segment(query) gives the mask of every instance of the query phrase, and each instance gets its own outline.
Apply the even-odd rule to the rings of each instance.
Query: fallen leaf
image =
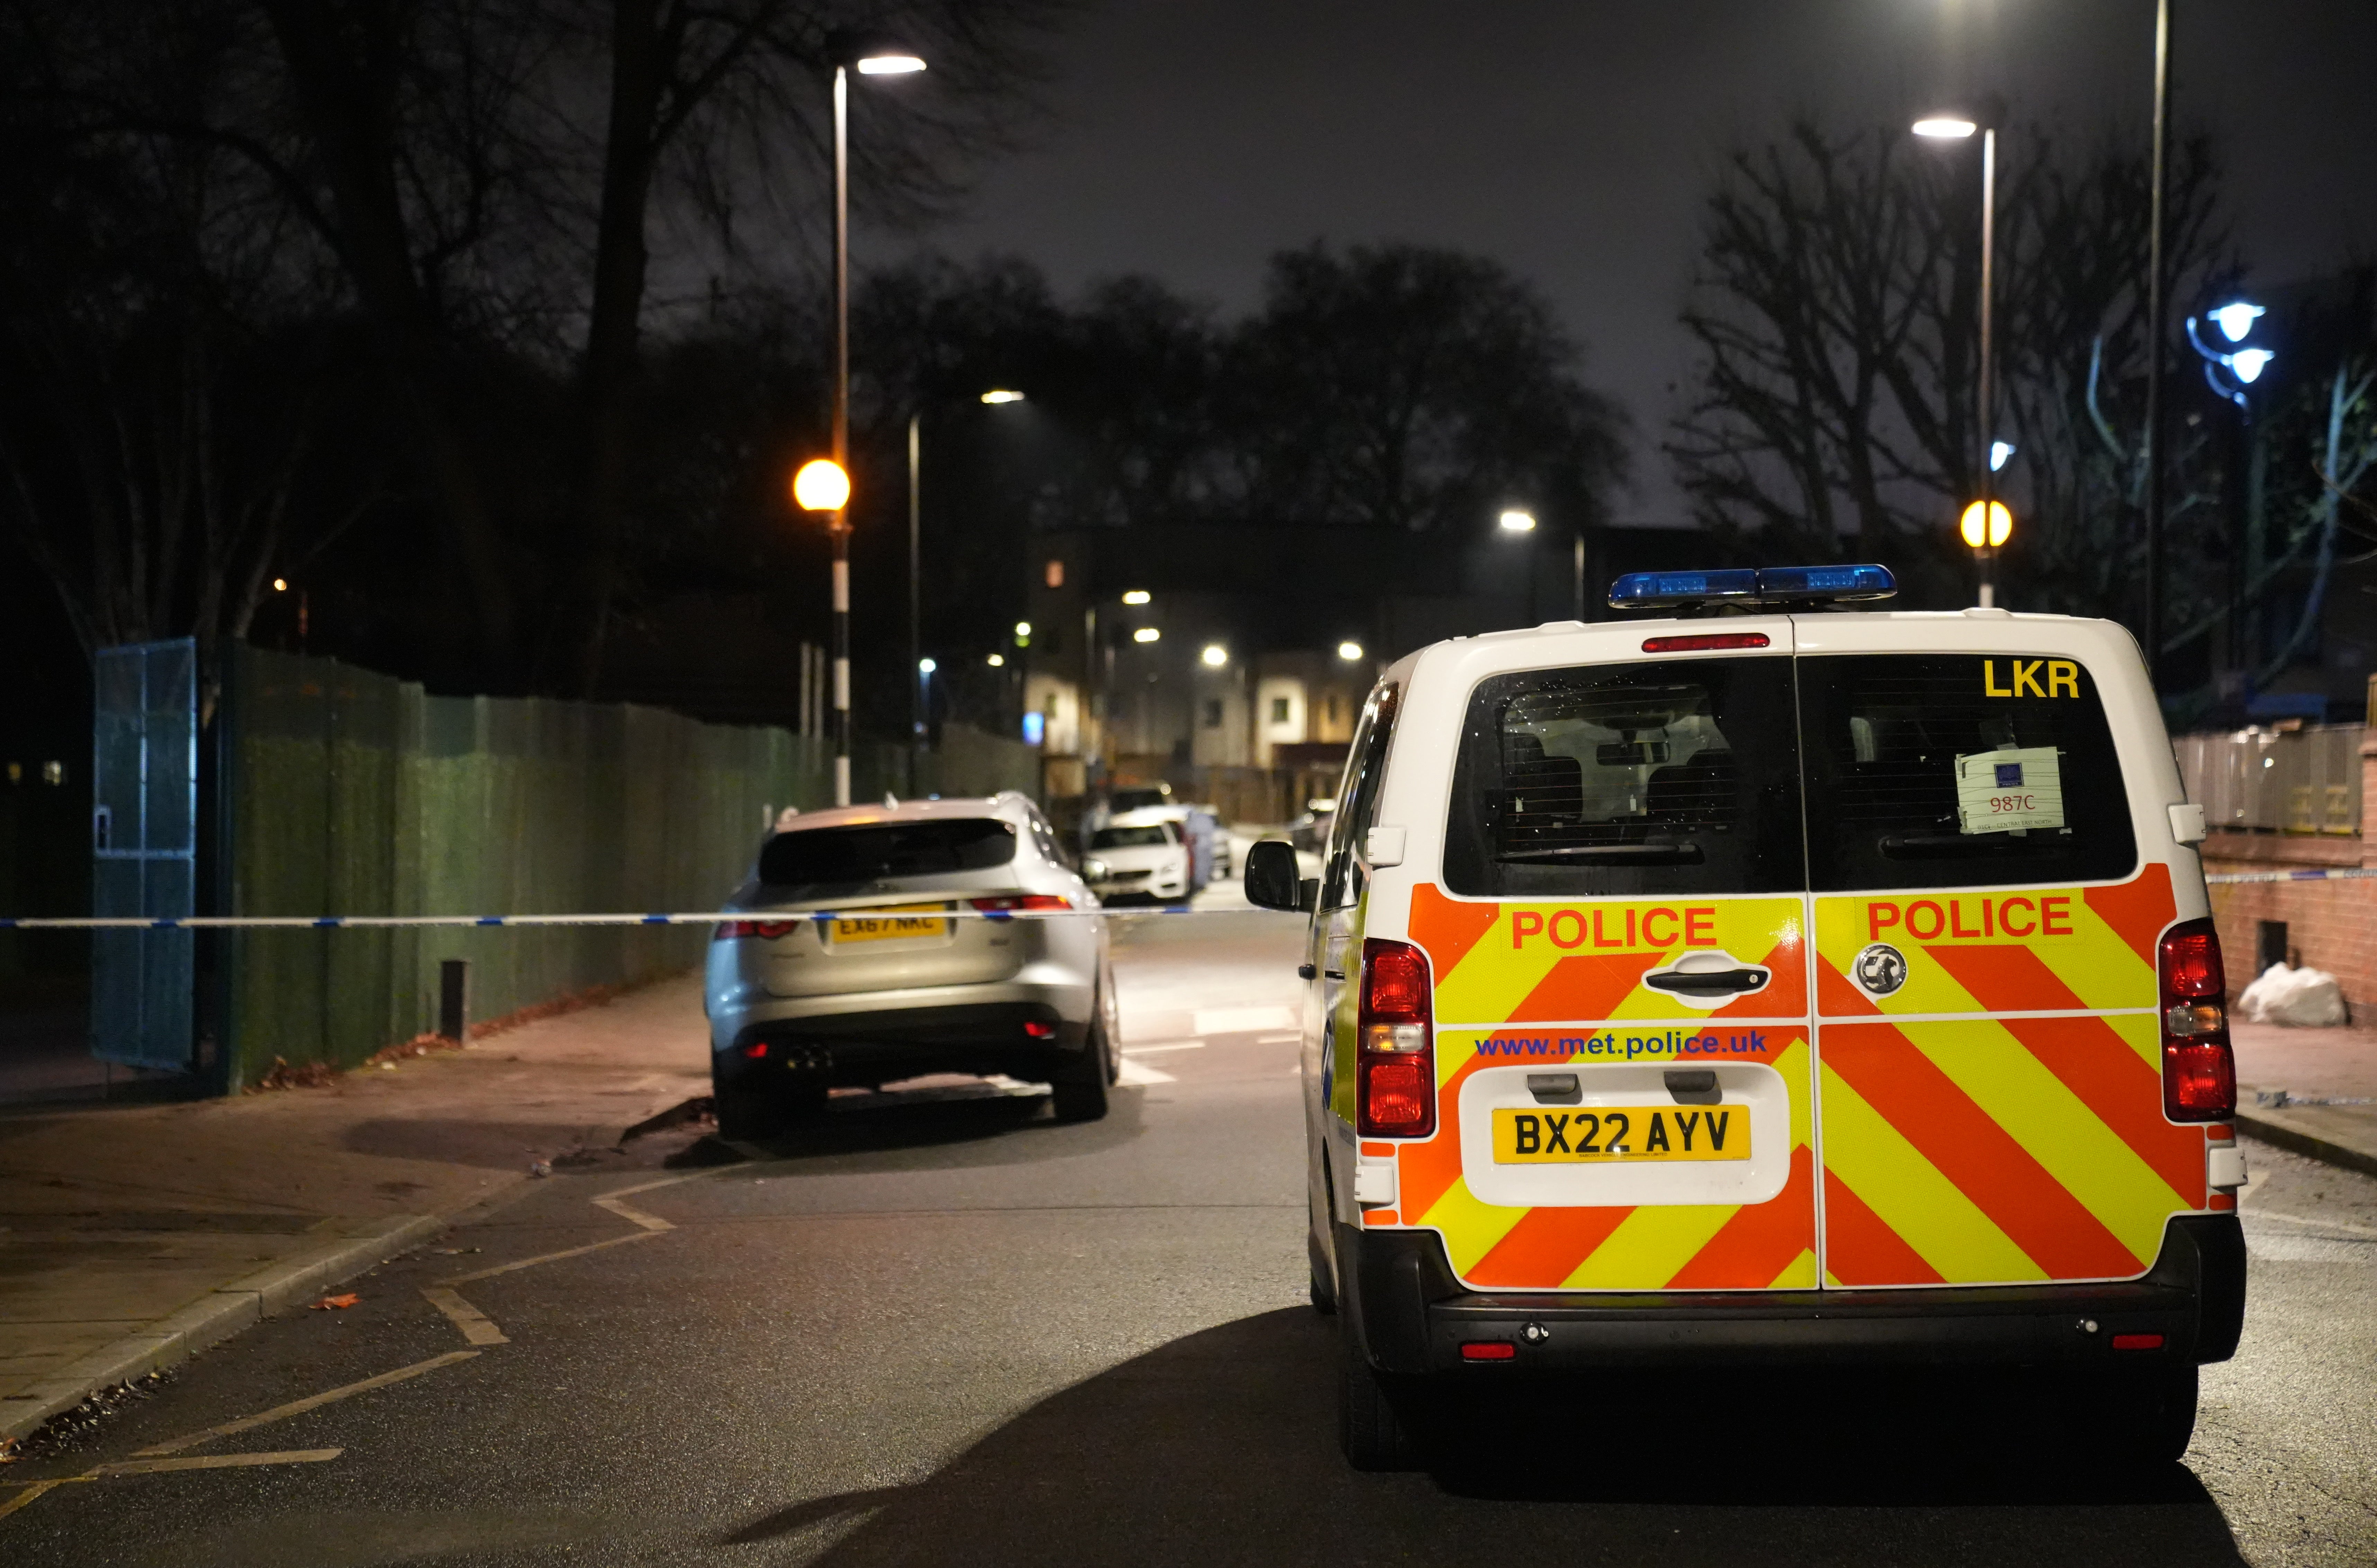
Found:
[[[357,1305],[361,1299],[359,1294],[349,1293],[326,1297],[312,1304],[311,1310],[343,1310]]]

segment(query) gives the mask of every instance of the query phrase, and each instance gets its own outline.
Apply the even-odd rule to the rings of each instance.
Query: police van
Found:
[[[2141,1459],[2176,1458],[2192,1431],[2198,1366],[2233,1354],[2246,1289],[2224,975],[2201,870],[2202,808],[2188,804],[2136,643],[2113,623],[1985,609],[1922,614],[1843,609],[1894,591],[1885,568],[1862,565],[1631,575],[1614,585],[1611,604],[1675,618],[1563,624],[1434,644],[1388,669],[1361,713],[1320,877],[1301,882],[1287,845],[1258,844],[1244,874],[1250,900],[1311,912],[1305,1048],[1312,1302],[1344,1321],[1342,1437],[1353,1464],[1377,1469],[1413,1462],[1411,1414],[1440,1383],[1637,1365],[1993,1364],[2045,1370],[2102,1420],[2111,1447]]]

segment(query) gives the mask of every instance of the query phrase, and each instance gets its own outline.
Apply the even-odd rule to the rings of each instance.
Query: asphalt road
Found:
[[[1111,1563],[2073,1564],[2365,1564],[2377,1560],[2377,1183],[2254,1146],[2252,1304],[2239,1360],[2206,1372],[2204,1419],[2185,1467],[2126,1480],[2034,1444],[2040,1418],[2002,1388],[1917,1380],[1671,1378],[1568,1389],[1556,1400],[1475,1408],[1439,1473],[1375,1477],[1347,1471],[1334,1451],[1331,1324],[1305,1306],[1300,1145],[1287,1015],[1295,926],[1252,915],[1145,923],[1120,954],[1133,1079],[1103,1123],[1057,1127],[1036,1095],[854,1104],[766,1161],[667,1168],[702,1146],[654,1139],[602,1170],[564,1174],[354,1284],[354,1308],[284,1314],[196,1362],[75,1450],[10,1467],[6,1484],[56,1479],[114,1464],[278,1455],[273,1463],[113,1473],[56,1487],[0,1521],[0,1562],[340,1567],[388,1563]],[[417,1375],[141,1460],[137,1451],[424,1362]],[[486,1343],[475,1347],[423,1288],[553,1253],[568,1254],[449,1287]]]

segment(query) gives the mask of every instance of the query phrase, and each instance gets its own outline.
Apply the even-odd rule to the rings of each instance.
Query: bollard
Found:
[[[437,1035],[459,1044],[466,1042],[469,1024],[469,982],[470,962],[465,959],[446,959],[441,962]]]

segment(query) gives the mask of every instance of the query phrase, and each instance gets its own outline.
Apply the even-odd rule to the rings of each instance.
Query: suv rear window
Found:
[[[864,882],[890,877],[915,877],[990,868],[1011,862],[1017,850],[1016,832],[1010,824],[997,818],[953,818],[866,826],[804,829],[774,835],[765,842],[759,856],[759,881],[770,887]]]
[[[2093,681],[2084,665],[2054,656],[1893,655],[1804,656],[1798,660],[1808,801],[1808,844],[1816,891],[2115,880],[2132,873],[2137,850],[2119,758]]]
[[[1512,673],[1482,681],[1472,696],[1456,766],[1445,863],[1446,885],[1459,895],[1505,897],[1797,891],[1804,885],[1798,762],[1789,659],[1769,657],[1660,661]]]

